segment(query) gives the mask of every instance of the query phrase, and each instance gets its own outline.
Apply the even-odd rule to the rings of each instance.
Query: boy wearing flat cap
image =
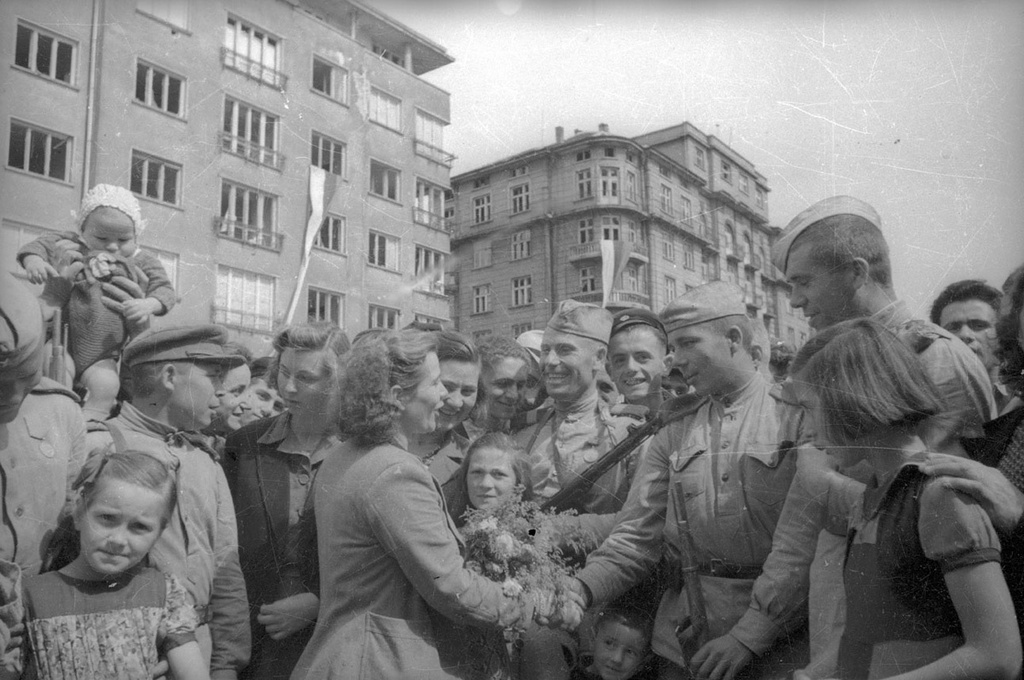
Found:
[[[747,614],[751,587],[771,549],[773,530],[795,470],[795,459],[778,451],[778,422],[768,380],[758,370],[751,352],[754,322],[748,318],[740,289],[720,280],[695,289],[669,304],[660,316],[667,332],[672,361],[701,399],[698,407],[656,434],[636,473],[635,481],[615,528],[577,577],[593,603],[612,600],[649,574],[663,554],[678,556],[683,552],[697,563],[708,622],[707,645],[690,638],[682,648],[675,631],[692,612],[688,592],[680,585],[665,591],[655,621],[652,649],[662,660],[661,678],[728,678],[771,648],[778,632],[801,627],[800,603],[773,601],[757,616]],[[777,676],[784,665],[785,642],[756,663],[744,678]],[[679,495],[670,490],[681,481],[692,546],[677,524]]]
[[[179,499],[171,520],[149,555],[153,565],[180,578],[191,596],[202,624],[195,633],[209,659],[212,678],[234,678],[250,659],[250,631],[246,592],[239,564],[234,507],[224,473],[201,430],[209,425],[219,404],[217,392],[225,372],[245,360],[225,347],[228,332],[218,325],[167,328],[144,333],[127,345],[122,359],[128,373],[127,387],[132,399],[123,404],[119,415],[105,422],[106,430],[90,433],[92,456],[115,451],[140,451],[154,456],[176,471]]]
[[[20,654],[15,650],[5,658],[4,653],[13,626],[21,627],[20,577],[38,575],[42,556],[46,550],[70,494],[71,485],[78,475],[86,456],[84,420],[77,396],[56,382],[42,376],[44,333],[41,308],[31,291],[7,271],[0,269],[0,504],[0,678],[19,677],[21,670]]]
[[[530,457],[532,490],[543,500],[552,496],[581,473],[628,434],[627,425],[637,422],[631,418],[611,415],[598,393],[597,376],[606,356],[608,338],[612,323],[612,313],[594,305],[567,300],[561,303],[544,331],[539,360],[545,387],[554,407],[538,423],[518,432],[516,439]],[[583,513],[610,513],[618,511],[624,502],[630,486],[630,473],[639,450],[622,461],[594,484],[582,506],[576,509]]]

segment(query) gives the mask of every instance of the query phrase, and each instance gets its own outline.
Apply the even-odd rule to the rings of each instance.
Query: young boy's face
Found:
[[[624,625],[616,621],[607,621],[597,626],[592,670],[604,680],[626,680],[635,674],[646,656],[648,641],[642,631]]]
[[[82,240],[92,252],[107,252],[127,257],[134,255],[136,249],[135,238],[135,228],[132,219],[118,209],[107,207],[100,207],[90,213],[82,227]]]

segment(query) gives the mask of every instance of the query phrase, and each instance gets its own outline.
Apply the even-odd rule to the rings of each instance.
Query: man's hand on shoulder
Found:
[[[922,472],[933,477],[941,477],[945,487],[959,491],[972,497],[986,510],[996,530],[1006,534],[1015,531],[1024,516],[1024,494],[1011,483],[999,470],[968,458],[948,454],[930,453],[921,467]]]

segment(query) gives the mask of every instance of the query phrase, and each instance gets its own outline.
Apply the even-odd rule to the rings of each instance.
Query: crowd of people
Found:
[[[998,290],[979,279],[954,283],[937,296],[928,321],[914,318],[896,294],[881,219],[872,206],[851,197],[826,198],[794,217],[771,253],[815,334],[800,348],[772,342],[733,284],[717,280],[689,291],[660,310],[606,308],[562,300],[543,330],[475,342],[457,331],[414,324],[402,330],[342,329],[327,323],[296,324],[277,331],[271,356],[256,358],[218,325],[148,327],[176,301],[160,263],[137,249],[143,222],[137,200],[122,188],[102,184],[86,194],[75,231],[56,233],[25,246],[0,288],[0,678],[232,678],[699,679],[1021,678],[1024,584],[1024,264]],[[565,503],[575,514],[559,516],[561,548],[573,575],[527,592],[466,561],[464,522],[512,503]],[[55,314],[67,322],[68,357],[59,357],[60,334],[47,334]],[[651,437],[633,436],[649,422]]]

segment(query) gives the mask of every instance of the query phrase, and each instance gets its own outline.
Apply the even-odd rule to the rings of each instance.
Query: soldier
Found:
[[[217,393],[226,370],[242,364],[243,358],[226,350],[227,332],[217,325],[178,327],[144,333],[127,345],[122,360],[129,373],[131,401],[123,404],[119,416],[105,422],[106,429],[89,434],[91,455],[128,450],[141,451],[157,457],[176,471],[180,499],[171,521],[149,555],[154,565],[180,578],[194,600],[201,624],[195,633],[210,663],[211,678],[235,678],[248,661],[250,649],[249,615],[245,587],[239,565],[235,513],[225,475],[201,430],[209,425],[219,404]]]
[[[667,338],[664,327],[655,312],[641,308],[623,310],[615,314],[610,335],[607,365],[607,371],[627,405],[634,407],[645,407],[644,414],[656,411],[665,397],[661,384],[663,375],[666,371]]]
[[[2,270],[0,281],[0,500],[2,504],[0,527],[0,677],[20,675],[20,660],[13,655],[4,660],[4,650],[10,627],[20,622],[19,575],[32,576],[39,573],[41,562],[69,496],[72,483],[78,475],[85,458],[85,424],[78,398],[58,383],[43,376],[44,332],[41,308],[31,292],[8,272]]]
[[[995,411],[991,385],[985,366],[962,341],[934,324],[913,318],[894,290],[888,249],[877,212],[867,203],[846,195],[821,200],[794,217],[772,249],[773,261],[792,285],[791,304],[805,313],[811,326],[819,331],[843,320],[869,316],[882,324],[915,351],[925,371],[942,394],[950,412],[935,421],[926,443],[935,450],[943,450],[960,436],[976,436]],[[751,601],[751,616],[765,611],[767,597],[801,603],[810,590],[811,675],[825,677],[833,673],[845,616],[842,580],[847,517],[836,515],[837,509],[846,508],[860,496],[864,486],[847,476],[836,482],[835,464],[812,446],[801,446],[798,471],[777,526],[774,548],[755,587]],[[781,438],[791,444],[809,445],[813,436],[798,400],[792,396],[792,381],[782,385],[781,417],[785,431]]]
[[[542,500],[550,497],[627,435],[627,426],[635,419],[610,415],[606,404],[598,397],[597,374],[605,359],[612,318],[608,311],[593,305],[568,300],[561,303],[544,332],[540,362],[546,389],[553,402],[553,408],[537,423],[519,432],[515,438],[529,456],[533,493]],[[633,459],[639,454],[635,453],[597,480],[579,510],[586,513],[611,513],[620,509],[628,492]]]
[[[700,577],[685,587],[676,584],[664,593],[656,618],[652,649],[662,660],[661,678],[706,677],[719,678],[765,651],[760,642],[770,633],[798,628],[802,618],[780,602],[772,603],[772,616],[756,618],[746,615],[751,588],[771,548],[774,527],[795,470],[795,458],[778,450],[778,419],[769,393],[770,383],[758,369],[751,353],[754,332],[739,288],[720,280],[695,289],[670,303],[661,314],[674,364],[700,399],[696,408],[658,433],[640,464],[631,493],[610,536],[588,559],[577,579],[590,602],[608,602],[651,573],[663,552],[695,566]],[[786,644],[781,644],[748,677],[761,677],[785,665]],[[699,614],[706,614],[707,631],[694,625],[677,638],[676,627],[700,620]],[[706,607],[698,605],[697,591],[702,594]],[[672,490],[681,483],[681,494]]]

